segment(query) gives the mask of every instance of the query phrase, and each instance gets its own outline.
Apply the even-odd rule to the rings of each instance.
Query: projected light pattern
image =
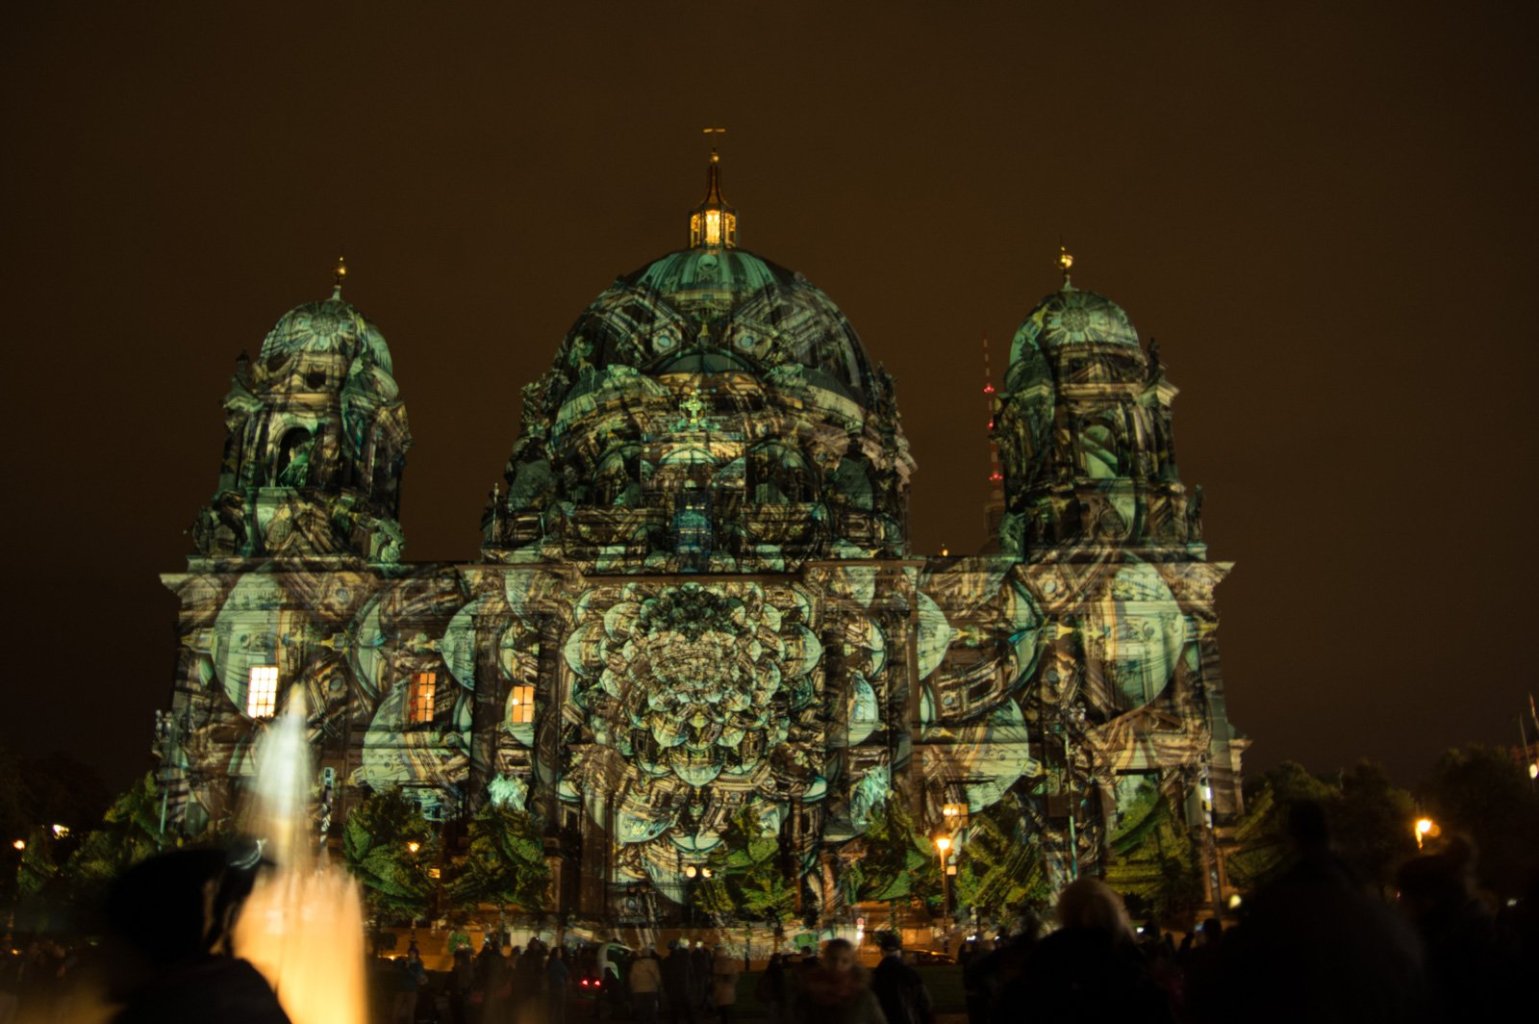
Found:
[[[1116,304],[1066,282],[1025,317],[993,410],[1005,505],[993,551],[966,557],[910,558],[906,534],[911,460],[889,379],[830,300],[802,277],[742,249],[703,242],[618,279],[573,324],[548,372],[524,390],[522,432],[482,514],[483,558],[476,564],[404,564],[395,511],[408,436],[383,337],[339,296],[289,313],[237,375],[226,409],[230,440],[217,494],[202,515],[188,572],[165,578],[182,600],[174,743],[161,752],[178,783],[172,810],[189,833],[225,818],[264,724],[246,704],[253,666],[274,665],[279,685],[301,684],[321,765],[339,779],[337,820],[360,789],[405,788],[433,819],[462,815],[488,800],[531,811],[564,864],[553,909],[593,920],[671,912],[738,822],[771,850],[804,916],[837,915],[853,900],[900,889],[870,880],[872,823],[912,818],[918,844],[943,834],[952,863],[966,863],[973,833],[1004,844],[1050,882],[1137,856],[1147,835],[1182,835],[1211,895],[1222,887],[1213,829],[1239,812],[1239,740],[1226,717],[1212,593],[1230,566],[1206,561],[1199,489],[1187,491],[1175,464],[1170,409],[1176,390]]]

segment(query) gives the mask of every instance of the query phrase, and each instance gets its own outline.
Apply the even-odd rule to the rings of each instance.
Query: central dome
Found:
[[[574,378],[567,400],[584,394],[613,366],[627,366],[647,375],[736,372],[757,375],[791,363],[800,367],[809,385],[837,393],[865,407],[873,391],[871,367],[855,330],[829,297],[799,274],[740,248],[714,247],[676,250],[621,278],[594,300],[569,331],[556,362]]]
[[[788,572],[810,559],[905,557],[908,482],[915,466],[901,429],[890,375],[871,364],[853,328],[835,304],[801,275],[736,246],[737,215],[721,196],[718,161],[712,156],[706,200],[690,215],[690,248],[671,252],[616,280],[583,311],[566,335],[549,372],[523,390],[522,431],[505,469],[506,493],[495,488],[482,523],[486,558],[501,561],[560,560],[607,572]]]

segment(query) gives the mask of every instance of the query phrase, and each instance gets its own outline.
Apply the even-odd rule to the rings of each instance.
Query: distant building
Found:
[[[561,872],[560,910],[595,921],[673,914],[734,816],[773,840],[804,916],[837,919],[860,897],[865,833],[892,803],[905,807],[919,837],[948,836],[947,859],[967,870],[968,844],[980,827],[1004,837],[1050,887],[1125,860],[1157,821],[1177,831],[1212,902],[1221,888],[1212,830],[1240,811],[1240,750],[1225,713],[1212,593],[1230,566],[1206,560],[1200,498],[1180,481],[1171,437],[1172,385],[1119,306],[1068,281],[1031,309],[1014,338],[993,409],[995,543],[978,557],[915,557],[907,545],[911,459],[889,375],[873,363],[840,309],[805,278],[740,248],[713,155],[707,197],[690,218],[690,244],[618,279],[577,318],[546,374],[524,387],[522,432],[483,512],[480,560],[458,564],[406,562],[397,504],[410,433],[384,338],[341,294],[294,309],[277,322],[254,360],[240,359],[225,406],[228,435],[216,493],[199,515],[187,571],[163,577],[180,599],[180,659],[160,744],[178,826],[191,834],[228,817],[259,735],[294,683],[305,688],[328,807],[338,820],[360,791],[402,786],[432,819],[456,819],[488,800],[528,809],[544,825]]]

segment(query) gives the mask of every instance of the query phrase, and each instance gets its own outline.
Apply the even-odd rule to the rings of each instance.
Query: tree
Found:
[[[891,799],[872,812],[863,839],[863,851],[852,887],[859,900],[889,901],[916,898],[927,904],[938,904],[942,892],[938,857],[929,838],[919,834],[909,813],[897,799]]]
[[[1281,874],[1292,861],[1292,848],[1280,813],[1277,795],[1271,786],[1262,782],[1256,785],[1246,784],[1245,813],[1234,825],[1230,834],[1230,851],[1225,858],[1226,872],[1230,884],[1243,891],[1252,892],[1263,887]]]
[[[743,808],[729,818],[720,842],[709,857],[707,864],[712,876],[694,882],[692,901],[696,908],[720,921],[733,920],[781,925],[791,918],[795,904],[795,890],[779,864],[780,844],[777,834],[763,832],[760,819],[751,809]]]
[[[1287,828],[1290,808],[1303,800],[1317,803],[1324,809],[1334,849],[1344,862],[1365,880],[1386,887],[1397,864],[1415,851],[1411,827],[1415,805],[1409,792],[1394,785],[1382,767],[1371,761],[1362,761],[1351,769],[1328,776],[1315,776],[1296,763],[1285,762],[1271,771],[1246,782],[1246,813],[1235,823],[1232,834],[1234,847],[1225,860],[1230,881],[1241,889],[1254,890],[1263,886],[1294,864],[1295,850]]]
[[[535,822],[528,813],[508,806],[488,803],[471,819],[468,831],[469,844],[467,855],[455,868],[447,887],[448,898],[455,907],[465,908],[484,903],[515,906],[526,911],[539,911],[545,908],[550,873],[544,859],[543,843]]]
[[[47,889],[54,897],[62,884],[62,864],[89,829],[99,827],[111,800],[97,770],[65,754],[55,753],[37,757],[20,756],[0,747],[0,840],[4,856],[0,858],[0,897],[11,899],[20,890],[34,896]],[[61,843],[51,830],[54,824],[65,826],[74,838]],[[23,851],[15,848],[17,839],[26,843]]]
[[[1168,796],[1161,794],[1151,811],[1138,826],[1118,841],[1106,870],[1105,881],[1130,899],[1140,912],[1148,913],[1161,922],[1189,922],[1203,903],[1204,887],[1201,872],[1201,859],[1179,813]]]
[[[343,828],[342,847],[345,863],[361,885],[373,918],[417,919],[429,910],[437,884],[429,871],[439,863],[439,839],[432,825],[423,818],[419,805],[397,788],[369,795],[355,805]]]
[[[40,756],[20,758],[17,767],[23,778],[23,805],[31,824],[45,826],[61,824],[76,832],[87,830],[100,821],[114,801],[114,797],[96,768],[61,751]]]
[[[1444,836],[1461,833],[1471,839],[1476,849],[1476,866],[1481,882],[1500,897],[1518,897],[1531,882],[1539,843],[1539,801],[1522,765],[1503,750],[1479,745],[1447,750],[1422,788],[1424,808],[1440,825]]]
[[[1052,893],[1040,841],[1036,836],[1027,834],[1024,816],[1014,800],[1007,799],[971,816],[968,826],[966,842],[961,851],[955,883],[955,897],[958,908],[971,908],[979,917],[998,920],[1014,916],[1028,908],[1039,911],[1051,901]]]
[[[1339,794],[1327,807],[1328,819],[1338,854],[1366,878],[1382,886],[1388,886],[1399,863],[1416,852],[1411,827],[1415,817],[1415,803],[1409,791],[1394,786],[1387,773],[1380,765],[1365,759],[1338,777]]]
[[[87,832],[59,872],[65,898],[77,902],[100,897],[113,880],[129,867],[153,855],[163,847],[159,825],[160,794],[153,772],[146,775],[116,798],[103,816],[99,826]]]

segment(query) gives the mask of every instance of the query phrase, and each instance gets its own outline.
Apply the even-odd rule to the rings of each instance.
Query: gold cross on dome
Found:
[[[689,426],[696,427],[700,425],[702,413],[706,407],[699,394],[699,388],[695,387],[680,404],[681,410],[685,412]]]

